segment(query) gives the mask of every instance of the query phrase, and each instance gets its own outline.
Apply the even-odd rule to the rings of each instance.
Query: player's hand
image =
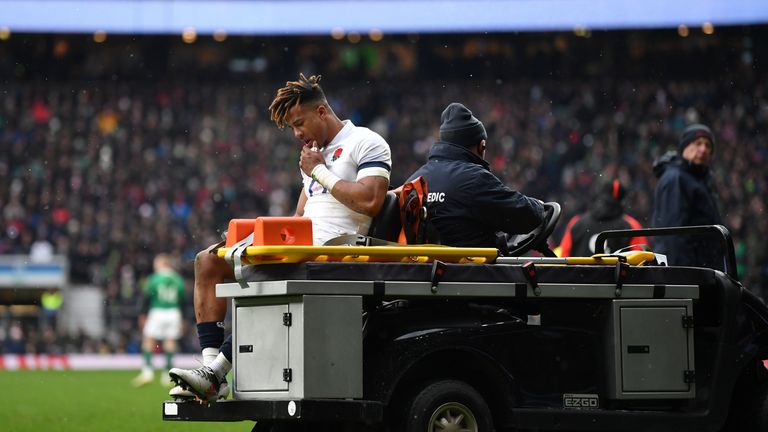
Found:
[[[312,146],[305,144],[301,152],[299,165],[301,169],[306,175],[310,176],[315,166],[326,163],[325,162],[324,158],[318,148],[316,141],[312,141]]]

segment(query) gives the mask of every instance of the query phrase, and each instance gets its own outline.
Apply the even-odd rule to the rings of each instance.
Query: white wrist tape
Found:
[[[311,177],[323,186],[330,192],[331,192],[336,183],[341,180],[340,178],[333,173],[323,164],[320,164],[314,167],[311,173]]]

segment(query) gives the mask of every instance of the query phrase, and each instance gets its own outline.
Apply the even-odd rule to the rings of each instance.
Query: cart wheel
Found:
[[[445,432],[450,431],[493,432],[493,424],[490,410],[480,394],[474,388],[463,382],[454,380],[445,380],[431,383],[418,393],[413,400],[406,421],[406,432]]]

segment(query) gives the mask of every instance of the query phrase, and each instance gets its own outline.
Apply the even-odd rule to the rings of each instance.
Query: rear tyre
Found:
[[[445,432],[450,431],[483,432],[494,432],[491,412],[481,395],[471,386],[461,381],[453,380],[443,380],[434,382],[426,386],[414,397],[405,422],[407,432]]]

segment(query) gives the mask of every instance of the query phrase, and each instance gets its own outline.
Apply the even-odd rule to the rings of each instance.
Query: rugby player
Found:
[[[278,90],[270,106],[271,118],[280,129],[289,126],[302,146],[299,164],[303,181],[303,185],[296,207],[295,216],[303,216],[312,219],[313,244],[320,245],[337,236],[353,234],[367,234],[372,219],[382,207],[388,188],[391,169],[391,152],[388,144],[380,135],[366,128],[354,125],[351,121],[339,119],[329,104],[320,84],[320,75],[307,77],[300,73],[298,81],[290,81]],[[233,268],[214,253],[219,243],[197,254],[195,262],[194,305],[199,339],[202,350],[203,366],[190,370],[175,368],[170,370],[170,376],[178,385],[169,391],[172,397],[182,399],[196,396],[204,400],[227,398],[228,387],[225,377],[231,368],[232,356],[231,334],[225,341],[223,321],[227,310],[227,300],[215,297],[215,284],[234,280]]]

